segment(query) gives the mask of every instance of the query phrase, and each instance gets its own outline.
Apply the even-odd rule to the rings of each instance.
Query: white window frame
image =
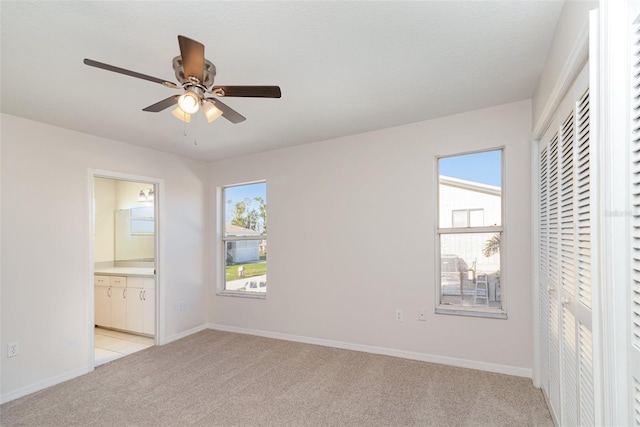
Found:
[[[506,220],[505,162],[506,146],[501,146],[492,148],[435,156],[435,192],[436,196],[435,237],[435,270],[436,274],[435,281],[435,300],[436,304],[435,313],[440,314],[507,319],[506,302],[507,291],[506,255]],[[501,226],[467,227],[452,227],[440,227],[440,180],[439,163],[441,159],[488,152],[501,151]],[[501,290],[500,307],[489,307],[467,306],[452,304],[442,304],[441,244],[441,235],[463,235],[475,233],[501,233],[500,253],[500,282]]]
[[[217,295],[259,299],[266,299],[267,292],[252,292],[229,290],[226,289],[226,266],[227,244],[229,242],[252,240],[267,241],[267,234],[263,233],[258,235],[226,235],[225,225],[226,221],[226,201],[225,190],[228,188],[238,187],[261,183],[267,184],[267,180],[256,180],[258,181],[245,182],[237,184],[232,184],[217,188],[217,201],[218,205],[217,226],[217,268],[218,272],[217,283]]]
[[[482,212],[483,218],[484,221],[484,209],[482,208],[471,208],[469,209],[458,209],[452,210],[452,228],[471,227],[471,213],[474,212]],[[466,215],[465,226],[455,226],[454,213],[456,213],[457,212],[465,212]]]

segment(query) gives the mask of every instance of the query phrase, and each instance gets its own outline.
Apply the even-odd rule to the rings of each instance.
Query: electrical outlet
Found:
[[[401,309],[396,309],[395,314],[395,320],[398,321],[403,321],[403,314]]]
[[[426,309],[422,308],[421,307],[418,311],[418,320],[421,321],[426,321]]]
[[[184,311],[185,307],[184,302],[180,301],[177,305],[178,311]]]
[[[17,342],[11,342],[13,343],[8,343],[7,348],[7,357],[13,357],[18,355],[19,353],[19,343]]]

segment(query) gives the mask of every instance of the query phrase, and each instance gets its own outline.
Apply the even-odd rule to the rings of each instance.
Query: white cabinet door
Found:
[[[143,318],[143,328],[142,332],[146,334],[155,335],[155,291],[153,287],[143,290],[143,303],[144,307]]]
[[[111,328],[126,329],[126,316],[127,278],[123,276],[110,276],[111,292],[110,297],[111,295]]]
[[[126,318],[126,330],[139,333],[143,332],[143,314],[144,306],[143,295],[144,289],[140,288],[127,288],[126,309],[127,309]]]
[[[95,325],[106,327],[111,327],[111,303],[110,298],[111,290],[110,286],[94,286],[94,321]]]
[[[155,324],[154,301],[154,297],[155,279],[142,277],[127,277],[128,294],[127,303],[127,330],[134,332],[149,334],[154,334]]]

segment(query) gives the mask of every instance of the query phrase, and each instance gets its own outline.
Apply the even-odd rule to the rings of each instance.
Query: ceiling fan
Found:
[[[174,95],[147,107],[142,111],[153,112],[159,112],[177,104],[172,113],[178,118],[186,122],[190,122],[190,116],[202,108],[209,123],[221,116],[233,123],[238,123],[247,119],[215,97],[207,97],[206,93],[218,97],[247,97],[280,98],[281,92],[279,86],[214,86],[214,80],[216,73],[216,67],[204,57],[204,45],[183,35],[178,35],[179,46],[181,55],[173,58],[173,68],[177,79],[180,83],[184,93],[180,95]],[[177,89],[181,87],[172,82],[85,58],[83,62],[87,65],[157,83],[170,88]]]

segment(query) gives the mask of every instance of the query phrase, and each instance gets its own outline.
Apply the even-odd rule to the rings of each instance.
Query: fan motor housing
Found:
[[[204,81],[198,83],[208,89],[210,89],[213,85],[216,73],[216,69],[215,65],[211,62],[205,59],[204,62]],[[186,84],[193,84],[193,82],[187,78],[184,74],[183,62],[181,56],[177,56],[172,60],[174,72],[177,79],[183,86]]]

